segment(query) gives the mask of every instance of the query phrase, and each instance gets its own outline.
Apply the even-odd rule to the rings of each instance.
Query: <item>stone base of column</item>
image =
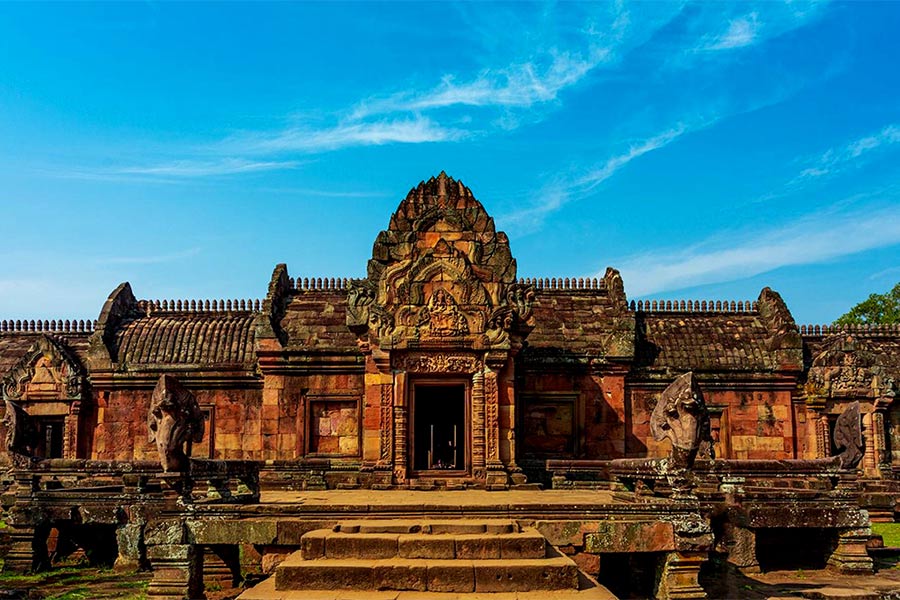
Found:
[[[704,599],[708,596],[698,582],[700,568],[707,559],[707,552],[671,552],[666,554],[660,569],[655,597],[660,600],[691,599]]]
[[[838,535],[838,544],[828,560],[828,565],[843,573],[852,574],[871,574],[874,570],[874,564],[866,549],[866,543],[871,535],[870,527],[841,530]]]
[[[203,555],[197,546],[191,545],[175,544],[173,545],[157,545],[148,547],[147,554],[153,573],[147,592],[148,597],[157,600],[173,600],[196,599],[201,600],[205,598],[202,573],[203,569]]]
[[[40,570],[49,565],[49,559],[46,550],[46,544],[37,540],[37,533],[35,528],[10,526],[8,534],[9,540],[9,550],[4,559],[3,570],[7,572],[26,573]],[[43,556],[40,555],[43,547]]]

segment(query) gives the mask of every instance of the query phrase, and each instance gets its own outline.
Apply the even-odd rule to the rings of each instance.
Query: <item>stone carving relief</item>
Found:
[[[823,344],[823,349],[814,359],[808,375],[806,387],[807,396],[811,398],[863,398],[875,400],[892,399],[896,394],[895,373],[886,366],[882,356],[872,348],[867,340],[843,333],[839,333]]]
[[[475,349],[510,348],[520,343],[533,326],[532,304],[535,290],[516,283],[516,264],[511,255],[506,235],[497,231],[483,207],[464,185],[441,173],[438,177],[422,183],[408,194],[393,215],[388,229],[380,233],[374,245],[366,279],[352,282],[348,290],[347,327],[358,336],[363,350],[375,345],[383,350],[433,346],[437,348],[449,342]]]
[[[861,425],[860,405],[858,401],[854,401],[841,413],[836,422],[833,437],[835,445],[841,451],[838,455],[843,469],[855,469],[863,458],[864,448]]]
[[[651,434],[656,441],[669,439],[673,447],[673,459],[676,466],[680,467],[691,468],[703,442],[711,442],[709,417],[702,393],[692,372],[687,372],[678,377],[662,392],[650,418]]]
[[[70,357],[66,351],[48,336],[39,336],[26,353],[2,380],[2,391],[4,398],[16,400],[63,399],[80,399],[83,392],[84,381],[83,370],[74,359]]]
[[[422,337],[458,337],[469,333],[469,326],[466,318],[459,308],[456,301],[450,293],[443,289],[437,289],[430,297],[425,307],[419,312],[418,325],[422,330]]]
[[[3,422],[7,430],[5,443],[7,451],[14,457],[33,457],[37,446],[37,430],[31,416],[17,403],[7,398],[5,402],[5,411]]]
[[[189,465],[192,443],[199,443],[203,438],[205,426],[203,414],[194,396],[172,375],[162,374],[152,394],[148,418],[148,428],[149,440],[156,445],[164,472],[185,471]]]
[[[482,369],[482,362],[475,355],[409,352],[396,355],[392,360],[394,368],[414,373],[473,373]]]

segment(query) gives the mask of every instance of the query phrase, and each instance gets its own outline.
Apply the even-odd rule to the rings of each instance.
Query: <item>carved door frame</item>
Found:
[[[408,449],[406,460],[406,466],[409,479],[425,478],[429,479],[444,478],[458,479],[472,477],[473,434],[472,407],[472,376],[463,376],[451,373],[443,375],[439,374],[413,375],[409,377],[406,393],[407,423],[408,421],[406,445]],[[418,387],[453,386],[462,384],[464,392],[464,455],[465,469],[451,471],[429,470],[417,470],[414,465],[415,455],[415,419],[416,391]]]

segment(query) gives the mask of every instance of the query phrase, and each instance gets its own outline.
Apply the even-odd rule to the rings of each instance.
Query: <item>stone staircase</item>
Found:
[[[553,549],[537,531],[507,520],[367,520],[340,523],[332,529],[311,531],[301,538],[301,549],[282,562],[276,569],[270,597],[293,597],[289,592],[344,591],[351,597],[360,592],[391,592],[423,594],[438,593],[462,595],[475,593],[534,592],[537,597],[546,592],[581,598],[579,571],[572,560]]]

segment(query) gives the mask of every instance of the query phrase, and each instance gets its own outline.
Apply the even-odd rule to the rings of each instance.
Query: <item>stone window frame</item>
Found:
[[[530,459],[543,459],[550,458],[573,459],[581,457],[584,433],[584,419],[585,409],[581,393],[575,390],[567,391],[526,392],[519,395],[520,402],[516,412],[516,436],[520,446],[518,453],[520,457]],[[561,454],[551,453],[541,453],[527,450],[525,440],[525,427],[526,409],[528,403],[535,402],[561,405],[566,404],[572,404],[572,453]]]
[[[347,393],[341,394],[317,393],[306,393],[304,400],[304,441],[303,446],[304,456],[318,458],[336,458],[345,459],[362,458],[363,430],[363,403],[360,395]],[[314,432],[313,428],[312,409],[314,404],[321,402],[352,402],[356,403],[357,419],[357,452],[353,454],[314,452],[312,445]]]

